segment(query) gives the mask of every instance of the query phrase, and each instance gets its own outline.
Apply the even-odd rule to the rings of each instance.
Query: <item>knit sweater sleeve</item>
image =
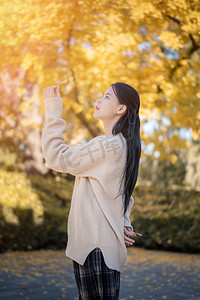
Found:
[[[48,166],[52,169],[59,172],[69,173],[75,176],[98,176],[100,172],[105,172],[105,164],[109,165],[113,162],[113,158],[117,159],[123,149],[122,148],[119,140],[114,136],[109,137],[103,136],[98,136],[92,139],[87,143],[83,145],[80,143],[74,146],[68,146],[65,142],[63,134],[66,124],[66,122],[61,118],[62,112],[62,98],[57,96],[44,99],[45,105],[47,123],[42,132],[42,152]]]
[[[131,227],[133,231],[133,228],[131,224],[130,217],[131,209],[134,203],[134,199],[131,195],[131,198],[129,204],[129,205],[126,212],[124,216],[124,226]]]

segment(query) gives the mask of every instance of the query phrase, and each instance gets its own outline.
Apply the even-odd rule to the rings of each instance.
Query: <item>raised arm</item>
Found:
[[[74,146],[68,146],[65,142],[63,133],[66,125],[66,122],[61,118],[62,112],[62,98],[58,96],[44,98],[47,124],[43,130],[42,135],[42,149],[43,155],[49,167],[59,172],[69,173],[75,176],[91,176],[95,177],[97,171],[102,173],[105,172],[105,165],[118,158],[123,150],[119,139],[115,136],[110,137],[102,136],[97,136],[84,145],[80,144],[80,143]]]

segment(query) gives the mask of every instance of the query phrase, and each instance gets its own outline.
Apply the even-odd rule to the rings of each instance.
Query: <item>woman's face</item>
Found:
[[[117,99],[111,86],[110,86],[102,97],[96,101],[95,106],[95,110],[93,114],[97,119],[104,120],[108,120],[115,119],[113,118],[116,117],[117,110],[118,111],[122,105],[120,103],[119,105],[118,99]]]

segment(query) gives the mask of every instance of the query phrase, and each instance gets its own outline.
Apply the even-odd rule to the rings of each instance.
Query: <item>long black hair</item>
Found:
[[[124,179],[123,201],[124,215],[129,205],[130,199],[137,181],[139,168],[139,164],[141,153],[140,128],[139,107],[140,109],[140,98],[138,92],[134,88],[129,85],[121,82],[117,82],[111,85],[111,86],[120,104],[126,105],[127,109],[126,113],[120,117],[120,118],[115,124],[112,129],[112,134],[114,135],[121,132],[126,139],[127,151],[126,158],[126,162],[124,171],[120,186],[120,190]]]

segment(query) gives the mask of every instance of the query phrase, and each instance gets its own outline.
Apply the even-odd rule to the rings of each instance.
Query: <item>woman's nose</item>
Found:
[[[100,103],[99,99],[97,100],[96,101],[95,107],[97,103],[98,105]]]

